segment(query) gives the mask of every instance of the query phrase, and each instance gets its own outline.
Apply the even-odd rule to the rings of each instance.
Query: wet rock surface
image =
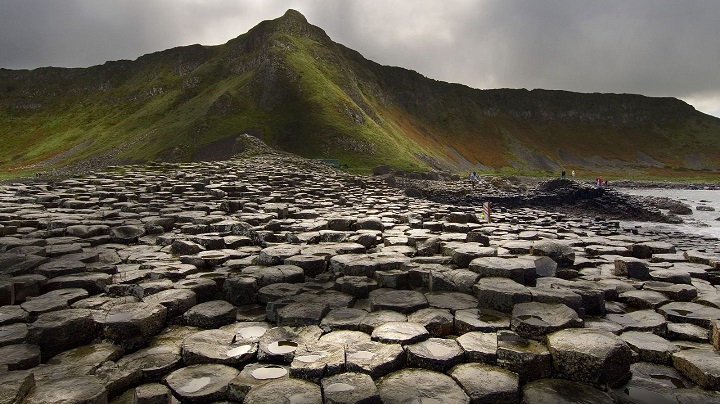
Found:
[[[555,213],[514,205],[493,210],[491,223],[481,219],[478,205],[444,203],[409,197],[378,179],[352,176],[321,165],[278,153],[231,161],[120,167],[62,181],[0,185],[0,225],[11,230],[0,237],[0,396],[2,402],[172,402],[333,402],[337,403],[416,402],[572,402],[572,398],[612,403],[648,391],[679,402],[712,402],[719,388],[720,307],[719,242],[680,234],[622,228],[616,221]],[[621,391],[600,391],[606,383]]]

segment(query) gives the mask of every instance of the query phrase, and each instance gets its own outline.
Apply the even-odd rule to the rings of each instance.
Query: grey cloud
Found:
[[[359,51],[367,57],[380,63],[406,67],[436,79],[461,83],[480,88],[546,88],[590,92],[629,92],[657,96],[673,96],[690,100],[707,110],[720,111],[720,74],[716,74],[720,61],[720,3],[714,0],[677,1],[671,0],[544,0],[413,0],[360,1],[356,0],[120,0],[0,0],[0,68],[31,68],[48,65],[85,66],[123,58],[133,59],[145,53],[193,43],[214,44],[221,43],[245,32],[259,21],[280,16],[288,8],[295,8],[304,13],[310,22],[325,29],[333,39]]]

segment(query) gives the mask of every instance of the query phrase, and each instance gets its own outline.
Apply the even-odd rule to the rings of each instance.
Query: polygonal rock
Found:
[[[257,344],[252,342],[237,338],[236,334],[227,331],[219,330],[204,330],[188,336],[184,340],[182,346],[182,355],[184,363],[188,365],[194,364],[211,363],[224,364],[232,366],[236,366],[244,364],[252,360],[255,356],[257,352]]]
[[[367,298],[370,291],[378,288],[378,282],[365,276],[343,276],[336,279],[335,284],[335,289],[358,298]]]
[[[629,370],[631,362],[632,351],[623,340],[611,333],[605,331],[586,329],[565,329],[546,336],[547,345],[552,355],[555,368],[559,376],[565,379],[600,385],[607,383],[611,385],[617,385],[629,379]]]
[[[674,254],[676,250],[675,246],[669,243],[665,242],[644,242],[633,244],[630,248],[633,257],[646,259],[650,258],[654,255],[659,254]]]
[[[290,397],[289,402],[313,404],[323,404],[320,387],[314,383],[303,380],[293,379],[279,379],[270,381],[252,389],[245,397],[243,403],[248,404],[261,404],[286,402]]]
[[[530,251],[530,254],[538,256],[547,256],[557,263],[558,266],[563,267],[572,267],[575,259],[575,253],[571,246],[559,242],[548,240],[542,240],[534,242]]]
[[[574,404],[581,403],[606,404],[614,404],[613,399],[607,394],[586,384],[566,380],[554,379],[543,379],[528,383],[523,388],[522,403]]]
[[[651,290],[632,290],[621,293],[618,297],[618,301],[622,302],[633,308],[640,309],[655,309],[670,301],[664,294]]]
[[[653,291],[661,293],[673,301],[691,301],[698,296],[698,292],[697,288],[691,285],[679,284],[675,284],[666,282],[652,281],[644,282],[643,290]]]
[[[671,323],[667,323],[667,338],[670,340],[681,340],[705,343],[707,343],[709,338],[707,330],[694,324],[682,323]]]
[[[430,338],[426,340],[415,344],[407,345],[405,348],[407,354],[408,366],[440,371],[445,371],[461,361],[464,356],[464,351],[455,340],[438,338]]]
[[[688,349],[675,352],[672,356],[673,366],[681,372],[681,373],[700,386],[705,389],[720,390],[720,355],[716,352],[712,350],[698,349]]]
[[[535,269],[532,260],[517,258],[491,257],[483,257],[472,260],[469,264],[468,269],[479,274],[482,277],[495,277],[508,278],[514,281],[522,284],[534,277]]]
[[[168,289],[148,296],[143,299],[146,303],[159,304],[167,308],[167,318],[173,318],[181,315],[191,308],[196,305],[196,295],[193,291],[186,289]]]
[[[715,319],[720,319],[720,309],[690,302],[672,302],[659,307],[658,312],[665,316],[667,320],[675,322],[689,323],[697,325],[707,329],[711,328],[711,321]]]
[[[388,322],[400,322],[407,321],[407,315],[391,310],[379,310],[377,311],[373,311],[367,314],[360,323],[360,331],[371,334],[374,328]]]
[[[113,227],[110,231],[110,235],[113,242],[124,244],[129,244],[136,243],[141,236],[145,235],[145,231],[144,227],[140,226],[128,225],[123,226]]]
[[[405,364],[405,353],[402,347],[397,344],[388,344],[370,341],[365,342],[357,342],[346,347],[346,367],[348,372],[356,372],[368,374],[374,379],[399,369]]]
[[[297,266],[302,268],[306,277],[314,277],[326,271],[328,263],[324,256],[306,255],[299,254],[283,259],[285,264]]]
[[[27,322],[29,319],[29,313],[24,310],[19,306],[0,306],[0,326],[2,325],[15,323],[22,322]]]
[[[98,294],[103,292],[108,284],[112,283],[112,275],[101,273],[86,273],[84,274],[75,274],[59,276],[49,280],[43,285],[42,290],[46,292],[59,289],[76,288],[80,288],[84,289],[91,294]]]
[[[267,265],[265,266],[279,265],[284,263],[285,259],[295,255],[299,255],[301,251],[301,247],[297,245],[287,244],[281,244],[262,249],[256,259],[257,265]]]
[[[411,344],[425,339],[429,337],[429,333],[422,324],[406,322],[389,322],[376,327],[373,331],[371,336],[372,340],[387,343]]]
[[[430,306],[443,309],[447,309],[453,314],[456,310],[469,309],[477,307],[477,299],[472,295],[464,293],[447,291],[437,291],[435,292],[430,292],[425,294],[427,300]]]
[[[120,369],[132,372],[139,372],[145,381],[158,381],[167,374],[179,366],[182,359],[179,350],[169,346],[161,345],[142,349],[121,358],[116,362]]]
[[[134,404],[147,404],[164,403],[170,402],[172,398],[172,394],[169,388],[164,385],[157,383],[146,383],[135,388],[134,397]]]
[[[488,308],[507,313],[511,312],[515,304],[532,301],[532,295],[527,287],[506,278],[491,277],[480,279],[474,286],[475,293],[478,300],[478,306],[482,308]]]
[[[544,287],[534,287],[529,289],[533,297],[533,301],[543,303],[558,303],[566,305],[582,316],[584,312],[582,296],[570,290]]]
[[[83,309],[67,309],[41,314],[35,322],[29,328],[27,334],[27,342],[40,346],[44,358],[48,358],[62,351],[88,343],[95,338],[97,329],[91,310]]]
[[[345,352],[344,345],[340,345],[326,342],[319,342],[314,344],[299,347],[290,366],[290,373],[292,377],[302,379],[318,381],[324,377],[340,373],[345,370]]]
[[[48,380],[41,383],[37,383],[35,387],[28,395],[23,403],[32,404],[37,404],[58,403],[63,402],[68,403],[101,404],[107,403],[107,391],[105,386],[96,376],[82,376],[54,379]]]
[[[625,276],[636,279],[643,280],[650,280],[650,272],[648,263],[646,261],[630,257],[621,257],[615,259],[615,265],[612,274],[619,276]]]
[[[237,305],[244,305],[254,303],[258,301],[258,282],[256,277],[252,276],[240,276],[234,275],[228,277],[223,284],[223,294],[226,300],[232,304]]]
[[[225,399],[228,388],[228,384],[239,374],[239,371],[229,366],[217,364],[201,364],[188,366],[175,371],[167,377],[166,382],[176,396],[181,397],[183,402],[196,403],[202,403],[215,401]]]
[[[519,378],[517,374],[498,367],[480,363],[468,363],[458,365],[451,369],[448,373],[453,379],[457,381],[470,398],[471,403],[517,403],[520,397],[519,384]]]
[[[270,365],[258,363],[253,363],[245,366],[237,377],[234,378],[229,384],[228,397],[233,400],[242,402],[249,391],[253,388],[268,383],[273,380],[286,379],[289,377],[289,370],[288,366]]]
[[[354,404],[358,403],[369,404],[379,404],[381,403],[376,386],[371,377],[366,374],[349,372],[335,375],[323,379],[321,384],[325,403],[330,404]]]
[[[606,317],[607,320],[614,322],[620,325],[622,331],[640,331],[651,332],[661,336],[665,335],[667,331],[667,322],[662,315],[652,310],[638,310],[625,314],[608,314]]]
[[[410,313],[428,307],[428,302],[425,296],[420,292],[408,290],[396,290],[383,288],[375,290],[370,293],[370,303],[372,311],[383,310],[391,310],[403,313]]]
[[[465,268],[475,259],[481,257],[489,257],[497,255],[497,249],[494,247],[487,247],[473,243],[465,243],[452,250],[452,262],[456,264],[460,268]]]
[[[13,324],[8,324],[0,326],[0,346],[21,343],[25,342],[28,334],[28,325],[24,323],[15,323]]]
[[[439,337],[443,337],[452,334],[454,331],[454,317],[449,311],[441,309],[431,308],[427,308],[416,311],[408,316],[408,322],[415,322],[423,325],[432,336]]]
[[[136,348],[145,344],[164,327],[167,314],[167,310],[163,305],[140,302],[141,303],[129,303],[112,306],[108,313],[100,321],[104,337],[115,341],[119,341],[124,347],[132,348]]]
[[[619,336],[624,341],[638,354],[641,361],[662,364],[671,364],[672,360],[672,353],[679,351],[678,347],[667,340],[657,335],[650,333],[634,331],[628,331]]]
[[[266,331],[259,341],[258,360],[277,363],[291,363],[299,346],[308,343],[314,344],[322,333],[322,330],[316,326],[297,328],[283,327],[275,327]]]
[[[320,327],[327,331],[338,330],[360,330],[360,325],[368,313],[364,310],[352,308],[339,308],[330,311],[322,320],[320,324]]]
[[[492,332],[502,329],[506,329],[510,328],[511,322],[511,318],[509,314],[490,309],[467,309],[463,310],[459,310],[455,312],[455,333],[461,335],[471,331]]]
[[[465,269],[457,269],[451,270],[429,271],[429,279],[427,283],[428,288],[435,292],[447,291],[452,292],[472,293],[472,286],[476,283],[480,276],[476,273]]]
[[[330,259],[329,268],[333,272],[348,275],[373,277],[376,271],[399,269],[403,268],[411,259],[401,254],[385,253],[375,253],[373,254],[347,254],[335,255]]]
[[[41,354],[40,348],[36,345],[24,344],[17,344],[13,345],[8,345],[0,348],[0,368],[6,367],[9,371],[29,369],[40,364]]]
[[[318,341],[343,346],[353,344],[357,342],[371,342],[371,336],[363,332],[358,331],[342,330],[337,331],[333,331],[323,335]]]
[[[497,365],[518,374],[522,382],[549,377],[552,373],[552,368],[553,358],[545,345],[536,341],[526,339],[510,331],[500,331],[497,335]]]
[[[574,328],[583,326],[583,322],[575,311],[563,304],[529,302],[515,305],[512,312],[511,329],[521,336],[528,338],[539,340],[543,338],[546,334],[563,329],[572,327]]]
[[[400,404],[425,401],[439,402],[451,404],[469,403],[470,399],[460,386],[451,378],[444,374],[428,370],[411,368],[401,370],[388,375],[377,381],[378,392],[384,404]]]
[[[305,276],[302,268],[292,265],[278,265],[276,266],[267,267],[261,266],[251,266],[244,268],[241,272],[242,275],[253,277],[257,279],[257,285],[260,287],[276,283],[299,283],[305,281]]]
[[[287,326],[296,326],[315,325],[319,324],[322,318],[329,312],[330,308],[325,302],[299,301],[297,302],[291,302],[278,309],[276,314],[277,324]]]
[[[498,346],[497,339],[497,333],[493,332],[469,332],[459,336],[456,340],[457,342],[465,352],[465,356],[468,361],[495,364],[497,357],[497,350]]]
[[[209,329],[218,328],[224,325],[235,322],[237,313],[237,308],[231,304],[223,300],[216,300],[199,304],[184,313],[183,318],[184,324],[201,328]]]
[[[0,374],[0,402],[7,403],[21,403],[35,385],[34,374],[31,372],[5,372]]]

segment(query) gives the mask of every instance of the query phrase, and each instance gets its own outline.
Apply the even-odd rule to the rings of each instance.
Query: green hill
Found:
[[[116,61],[88,68],[41,68],[29,71],[0,69],[0,171],[6,176],[26,174],[68,164],[116,164],[156,160],[179,161],[229,157],[235,134],[252,133],[273,147],[309,157],[337,159],[357,171],[367,171],[378,163],[411,170],[437,168],[454,170],[491,169],[526,171],[569,169],[613,171],[675,176],[716,173],[720,167],[720,119],[705,115],[678,99],[622,94],[589,94],[544,90],[479,90],[429,79],[413,71],[380,65],[333,41],[319,28],[309,24],[301,14],[290,9],[283,17],[259,24],[247,33],[219,46],[192,45],[146,55],[132,61]]]

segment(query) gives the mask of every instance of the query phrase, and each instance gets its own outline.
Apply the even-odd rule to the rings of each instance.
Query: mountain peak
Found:
[[[308,22],[304,15],[298,11],[293,9],[288,9],[284,14],[283,16],[278,19],[283,20],[289,20],[307,24]]]

